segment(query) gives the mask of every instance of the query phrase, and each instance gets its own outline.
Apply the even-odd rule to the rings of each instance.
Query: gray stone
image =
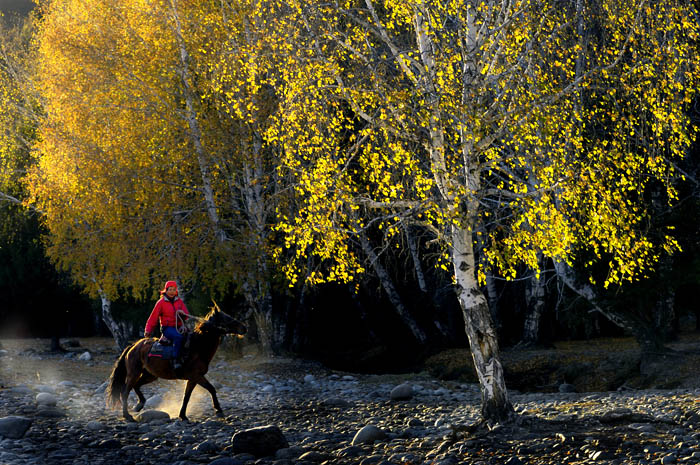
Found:
[[[163,396],[157,394],[152,396],[147,399],[144,405],[145,408],[149,409],[156,408],[163,403]]]
[[[277,450],[290,447],[280,428],[273,425],[268,425],[240,431],[234,434],[231,439],[232,452],[237,453],[248,453],[258,457],[262,457],[274,455]]]
[[[209,463],[209,465],[245,465],[247,462],[247,460],[233,457],[231,458],[226,457],[224,458],[219,458]]]
[[[289,447],[277,450],[275,454],[275,458],[281,460],[296,459],[305,452],[305,448],[298,446]]]
[[[375,465],[379,464],[384,460],[384,456],[380,455],[372,455],[363,459],[358,463],[361,465]]]
[[[207,440],[194,447],[194,451],[195,450],[201,453],[208,454],[216,452],[219,450],[219,446],[213,440]]]
[[[86,424],[86,429],[93,432],[100,431],[105,429],[105,427],[101,422],[94,420],[90,421]]]
[[[336,397],[329,398],[320,402],[324,406],[334,408],[347,408],[353,406],[350,402],[344,399]]]
[[[9,417],[0,418],[0,436],[12,439],[18,439],[23,437],[32,424],[32,420],[27,418],[16,416],[7,416]]]
[[[65,412],[54,407],[45,406],[47,407],[39,409],[36,413],[37,416],[45,418],[59,418],[67,416]]]
[[[42,392],[36,395],[36,400],[37,404],[45,406],[55,406],[57,403],[57,398],[53,394],[46,392]]]
[[[90,361],[92,358],[90,352],[86,351],[87,352],[83,352],[78,358],[79,360],[84,361]]]
[[[298,460],[318,463],[322,462],[328,458],[328,456],[317,451],[309,451],[300,456]]]
[[[399,385],[392,389],[390,396],[391,400],[408,400],[412,398],[414,394],[413,387],[407,383]]]
[[[148,423],[160,420],[170,420],[170,417],[168,413],[158,410],[146,410],[137,415],[135,418],[138,422]]]
[[[69,381],[65,380],[67,381],[62,381],[58,383],[58,386],[62,388],[68,388],[75,387],[75,384],[71,381]]]
[[[109,449],[114,449],[121,448],[122,444],[116,439],[112,438],[108,439],[106,439],[99,442],[97,445],[98,448]]]
[[[406,421],[406,425],[410,427],[419,427],[424,426],[424,424],[421,420],[414,418],[408,418]]]
[[[361,456],[364,452],[362,448],[358,446],[348,446],[338,451],[337,455],[342,458],[352,458]]]
[[[671,454],[670,454],[661,458],[661,464],[664,465],[671,465],[676,463],[677,459],[675,455]]]
[[[386,438],[386,433],[379,428],[373,425],[366,425],[357,432],[354,437],[351,444],[353,445],[369,443],[370,444],[378,440],[382,440]]]

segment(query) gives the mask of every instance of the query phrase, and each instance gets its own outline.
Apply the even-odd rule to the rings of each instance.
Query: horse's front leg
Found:
[[[189,421],[186,416],[186,409],[192,392],[197,383],[192,380],[187,380],[183,401],[179,415],[179,418],[184,421]]]
[[[212,384],[203,376],[198,380],[198,384],[205,388],[211,395],[213,403],[214,408],[218,417],[224,417],[223,411],[219,403],[217,396],[216,391]]]

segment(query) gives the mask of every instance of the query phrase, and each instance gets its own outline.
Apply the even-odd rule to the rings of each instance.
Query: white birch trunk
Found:
[[[581,284],[577,281],[574,270],[570,266],[564,262],[554,260],[554,268],[560,281],[570,289],[588,302],[592,307],[596,311],[603,315],[616,325],[631,332],[635,331],[634,325],[630,323],[620,316],[604,309],[598,303],[598,299],[594,288],[588,284]]]
[[[406,227],[405,232],[414,267],[415,272],[416,276],[421,292],[426,293],[428,292],[425,277],[420,260],[420,256],[419,252],[418,243],[415,236],[410,232],[410,227]]]
[[[453,245],[452,258],[459,299],[462,308],[465,324],[465,329],[468,337],[474,364],[481,387],[482,399],[481,413],[484,419],[490,424],[498,423],[507,420],[515,413],[508,397],[504,377],[503,368],[500,361],[499,347],[497,337],[485,297],[479,288],[475,273],[475,263],[471,233],[463,228],[453,227],[452,236]]]
[[[544,272],[540,271],[539,279],[535,272],[526,284],[526,297],[527,309],[523,329],[522,339],[519,344],[521,346],[532,346],[538,343],[539,339],[539,329],[541,316],[545,307],[546,290]],[[540,265],[540,270],[544,269],[543,257],[540,253],[539,261]]]
[[[498,292],[495,278],[492,272],[486,272],[486,286],[489,309],[494,323],[495,328],[500,328],[501,324],[499,312],[499,303]]]
[[[266,240],[266,216],[263,179],[265,175],[262,157],[262,141],[259,135],[252,129],[249,134],[248,145],[245,140],[241,140],[241,151],[250,157],[243,167],[243,197],[245,202],[248,221],[250,227],[249,238],[249,247],[256,257],[251,270],[248,274],[246,286],[249,291],[247,297],[254,313],[254,318],[257,326],[262,352],[267,355],[273,355],[279,353],[284,341],[287,326],[281,321],[275,321],[273,310],[269,272],[264,249]]]
[[[124,327],[117,322],[113,317],[111,310],[111,301],[103,291],[99,290],[98,292],[100,296],[101,301],[102,319],[112,334],[114,339],[120,350],[124,350],[128,345],[128,337]]]
[[[452,258],[458,294],[474,364],[480,383],[482,395],[482,417],[489,425],[508,420],[515,413],[508,399],[496,334],[486,300],[477,283],[473,241],[471,234],[478,208],[476,201],[468,201],[463,226],[451,225]],[[422,88],[430,114],[429,127],[430,140],[429,149],[432,173],[441,194],[447,205],[454,205],[458,179],[463,175],[466,183],[467,192],[479,192],[479,175],[473,171],[472,151],[473,141],[462,135],[462,153],[464,160],[464,173],[448,173],[445,154],[447,149],[435,81],[435,49],[431,36],[428,8],[423,2],[416,9],[415,18],[416,39],[422,64],[425,68],[419,84]],[[476,41],[476,30],[472,17],[464,26],[467,30],[466,46],[471,47]],[[465,62],[464,80],[473,78],[473,63]]]
[[[402,321],[409,329],[418,342],[422,344],[426,342],[427,336],[415,320],[410,314],[404,305],[400,296],[393,283],[389,274],[379,261],[378,257],[372,248],[367,238],[361,234],[360,240],[363,251],[367,256],[381,283],[388,297]]]
[[[185,119],[188,125],[190,138],[196,152],[202,183],[202,187],[207,213],[214,229],[215,237],[222,242],[226,239],[226,234],[221,225],[215,200],[210,171],[208,155],[202,143],[202,133],[197,117],[197,111],[194,104],[195,94],[191,86],[189,68],[190,57],[183,38],[177,7],[174,0],[170,0],[175,26],[175,35],[179,51],[180,66],[179,73],[183,87],[183,92],[185,99]]]

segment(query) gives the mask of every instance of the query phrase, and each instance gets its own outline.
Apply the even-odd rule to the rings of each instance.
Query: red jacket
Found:
[[[163,296],[157,301],[151,314],[146,323],[145,332],[152,333],[159,319],[162,327],[170,326],[175,327],[176,325],[176,311],[179,310],[183,311],[186,315],[190,315],[183,301],[178,296],[174,297],[174,301],[172,303]],[[182,325],[179,321],[178,327]]]

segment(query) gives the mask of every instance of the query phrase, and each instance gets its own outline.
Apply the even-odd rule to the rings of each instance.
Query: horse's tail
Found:
[[[116,409],[121,405],[121,398],[120,398],[122,390],[125,386],[127,372],[126,365],[126,357],[133,344],[125,348],[118,360],[115,363],[112,372],[108,381],[108,385],[106,391],[106,400],[107,406]]]

